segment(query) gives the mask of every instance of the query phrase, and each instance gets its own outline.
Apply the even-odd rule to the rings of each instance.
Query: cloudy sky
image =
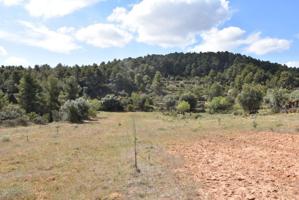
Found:
[[[172,52],[185,52],[230,51],[249,55],[257,58],[299,67],[299,1],[292,0],[147,0],[0,0],[0,65],[21,64],[26,65],[43,64],[47,63],[54,66],[58,63],[69,64],[87,64],[129,57],[143,56],[149,54],[164,54]]]

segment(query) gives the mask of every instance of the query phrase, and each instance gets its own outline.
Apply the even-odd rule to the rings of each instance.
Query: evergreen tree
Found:
[[[157,71],[154,77],[152,84],[152,86],[151,86],[153,91],[158,95],[161,95],[163,90],[163,83],[161,79],[162,79],[162,76],[160,72],[158,71]]]
[[[59,98],[60,90],[59,83],[57,78],[51,77],[50,77],[47,82],[46,91],[46,96],[47,108],[49,115],[49,121],[52,122],[53,120],[53,111],[57,111],[58,113],[60,106]]]
[[[32,76],[30,73],[28,73],[24,75],[20,82],[19,87],[19,103],[22,108],[28,113],[32,112],[41,113],[42,113],[41,106],[41,88],[37,81]]]
[[[6,95],[0,90],[0,110],[1,110],[6,106],[8,105],[8,99]]]
[[[81,92],[81,87],[79,85],[77,81],[74,77],[70,77],[66,82],[64,87],[64,91],[66,100],[74,100],[78,98],[79,96],[80,90]]]

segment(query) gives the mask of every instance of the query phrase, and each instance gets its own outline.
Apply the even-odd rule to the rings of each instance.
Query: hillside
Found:
[[[28,69],[22,67],[12,66],[3,66],[0,70],[0,86],[4,93],[13,94],[18,93],[17,85],[24,74],[29,72],[42,83],[50,76],[54,76],[64,83],[69,77],[74,77],[81,87],[83,93],[83,87],[87,95],[93,98],[98,97],[102,97],[109,93],[118,94],[124,91],[129,94],[134,91],[149,93],[155,73],[160,71],[165,81],[176,81],[187,80],[195,81],[205,86],[217,82],[226,87],[234,87],[240,89],[244,83],[251,83],[262,84],[269,88],[280,87],[291,89],[295,88],[299,86],[299,69],[293,68],[289,68],[284,65],[262,61],[249,57],[243,55],[226,52],[220,52],[218,53],[176,53],[165,55],[149,55],[144,57],[134,58],[129,58],[122,60],[116,60],[98,65],[97,64],[80,66],[66,66],[58,64],[54,69],[47,65],[36,66]]]
[[[208,109],[210,113],[219,112],[231,112],[233,107],[239,107],[240,94],[245,94],[242,108],[246,113],[257,113],[265,97],[265,102],[276,112],[286,111],[291,108],[297,109],[298,105],[299,69],[293,68],[278,64],[258,60],[243,55],[226,52],[217,53],[176,53],[165,55],[150,55],[143,57],[112,61],[107,63],[79,66],[64,66],[60,64],[53,68],[47,65],[37,66],[30,68],[25,68],[21,66],[1,66],[0,71],[0,112],[0,120],[13,120],[28,113],[31,120],[43,116],[43,121],[50,122],[61,119],[64,112],[74,106],[82,105],[73,121],[78,122],[89,116],[82,113],[82,106],[88,110],[89,104],[93,104],[93,113],[98,110],[111,111],[142,111],[165,110],[170,111],[177,110],[177,106],[182,103],[181,107],[178,112],[192,111],[203,112]],[[79,97],[85,97],[82,99],[75,102]]]

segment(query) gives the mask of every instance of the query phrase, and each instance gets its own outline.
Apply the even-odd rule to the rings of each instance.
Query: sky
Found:
[[[59,63],[70,65],[99,63],[115,59],[144,56],[150,54],[165,54],[175,52],[206,52],[229,51],[243,54],[263,60],[285,64],[292,67],[299,67],[299,1],[292,0],[187,0],[0,0],[0,65],[22,65],[49,64],[54,67]]]

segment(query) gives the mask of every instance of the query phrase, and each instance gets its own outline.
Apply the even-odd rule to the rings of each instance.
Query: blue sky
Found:
[[[240,0],[0,0],[0,65],[19,64],[27,65],[42,64],[46,63],[54,66],[58,63],[73,65],[78,64],[89,64],[129,57],[143,56],[149,54],[163,54],[175,52],[232,51],[252,56],[261,59],[299,67],[299,14],[298,10],[299,2],[292,0],[277,1],[269,0],[252,0],[248,1]]]

